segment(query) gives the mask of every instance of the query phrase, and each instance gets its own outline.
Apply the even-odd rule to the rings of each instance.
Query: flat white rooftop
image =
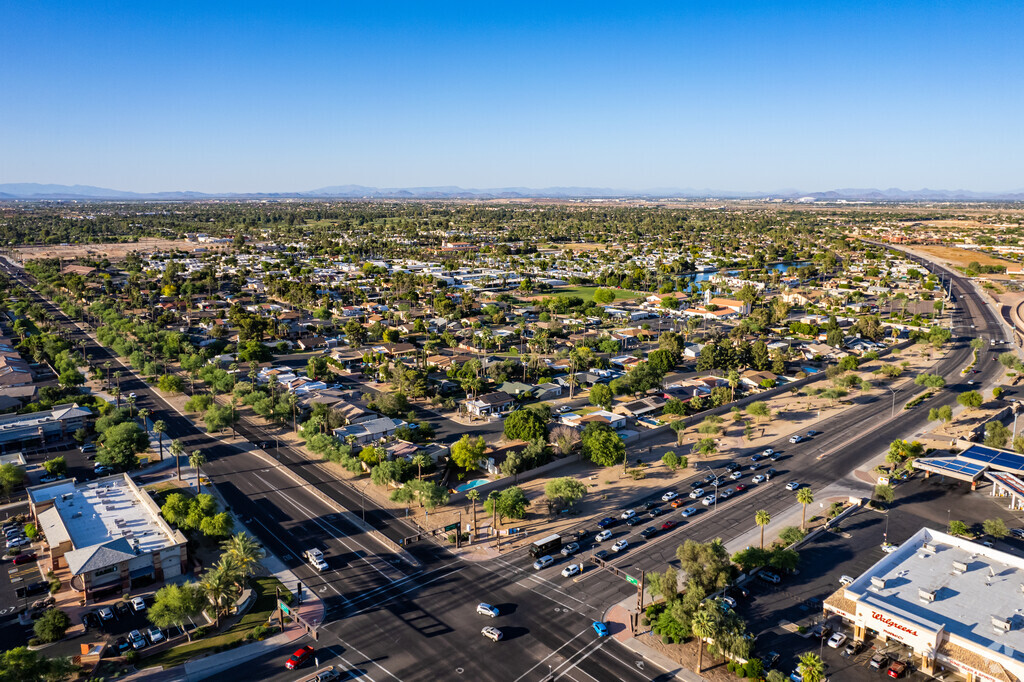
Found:
[[[93,482],[74,486],[72,491],[57,495],[52,499],[75,549],[86,548],[124,537],[133,545],[137,543],[141,553],[156,551],[176,543],[163,529],[158,521],[122,476],[114,476]]]
[[[892,553],[887,555],[846,588],[848,598],[903,618],[931,631],[943,628],[949,633],[1017,661],[1024,661],[1024,577],[1024,558],[1017,556],[935,530],[923,528]]]

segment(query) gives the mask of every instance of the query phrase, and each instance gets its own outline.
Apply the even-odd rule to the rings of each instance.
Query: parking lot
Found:
[[[870,639],[865,650],[855,656],[845,657],[841,648],[833,649],[814,636],[802,636],[796,632],[796,625],[812,625],[823,620],[821,602],[840,587],[840,575],[858,576],[883,557],[881,545],[884,540],[898,544],[924,526],[944,530],[950,518],[962,520],[969,525],[979,524],[986,519],[1001,517],[1010,528],[1024,526],[1024,521],[1008,510],[1002,500],[987,496],[988,487],[972,493],[966,483],[935,476],[926,480],[920,475],[897,488],[896,503],[887,514],[864,508],[843,519],[838,533],[825,533],[800,549],[801,558],[798,574],[785,576],[780,585],[771,585],[759,580],[749,582],[750,599],[740,601],[738,611],[747,619],[751,632],[755,634],[757,653],[763,656],[772,651],[781,654],[777,669],[789,674],[795,667],[801,654],[811,650],[820,653],[833,680],[876,680],[885,674],[867,665],[875,652]],[[979,539],[993,541],[997,549],[1024,555],[1024,542],[1010,536],[1003,540]],[[886,651],[902,660],[908,659],[898,642],[890,641]],[[927,679],[922,673],[914,673],[902,679]],[[838,629],[848,635],[853,634],[835,623]]]

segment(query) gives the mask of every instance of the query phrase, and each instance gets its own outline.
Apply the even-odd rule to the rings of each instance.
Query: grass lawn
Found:
[[[252,583],[257,595],[255,602],[248,612],[234,625],[225,631],[174,647],[141,662],[139,667],[163,666],[165,669],[179,665],[194,657],[215,652],[241,642],[246,634],[256,626],[265,623],[276,609],[276,587],[281,587],[283,595],[287,590],[275,577],[255,578]]]
[[[577,296],[582,298],[586,302],[591,302],[594,297],[594,292],[600,287],[592,286],[577,286],[573,287],[556,287],[553,291],[551,295]],[[616,301],[629,300],[647,296],[644,292],[640,292],[626,289],[610,289],[615,293]],[[614,305],[614,300],[611,305]]]

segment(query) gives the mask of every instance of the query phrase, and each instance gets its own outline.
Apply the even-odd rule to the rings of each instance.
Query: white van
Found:
[[[846,586],[854,582],[854,578],[844,574],[839,579],[839,581],[842,586]]]

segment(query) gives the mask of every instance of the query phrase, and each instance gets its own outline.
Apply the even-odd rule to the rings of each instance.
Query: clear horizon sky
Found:
[[[0,181],[93,185],[131,191],[193,190],[211,192],[301,191],[346,184],[392,187],[456,185],[473,188],[575,186],[627,189],[686,188],[765,192],[790,188],[806,192],[851,187],[1009,191],[1024,189],[1023,2],[1006,1],[713,2],[581,3],[397,2],[0,2]]]

